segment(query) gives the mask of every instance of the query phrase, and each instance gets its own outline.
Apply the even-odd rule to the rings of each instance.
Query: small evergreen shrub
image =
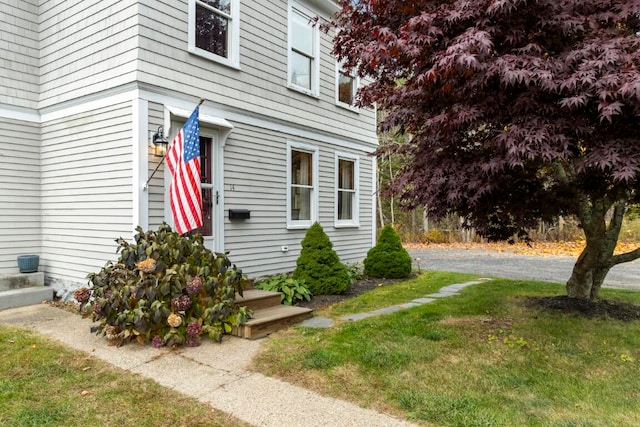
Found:
[[[206,335],[215,340],[221,340],[222,334],[231,332],[233,327],[245,322],[250,314],[245,307],[240,308],[235,305],[235,292],[242,294],[247,278],[231,263],[226,254],[212,252],[205,248],[203,239],[200,235],[182,236],[172,230],[166,223],[157,230],[145,232],[138,226],[133,245],[121,238],[117,239],[119,258],[116,263],[109,262],[97,273],[88,274],[90,288],[82,288],[73,293],[84,315],[92,315],[93,321],[99,321],[98,332],[104,334],[113,344],[120,345],[135,341],[141,344],[151,342],[154,347],[187,345],[196,346],[200,344],[201,336]]]
[[[284,274],[280,274],[259,280],[255,284],[255,288],[267,291],[277,292],[281,292],[281,303],[288,305],[293,305],[300,301],[311,301],[311,293],[303,280],[297,280]]]
[[[313,295],[319,295],[340,294],[346,292],[351,282],[349,274],[345,265],[341,263],[337,254],[333,249],[333,245],[320,224],[315,222],[307,231],[304,238],[301,243],[302,249],[299,257],[297,260],[297,267],[293,273],[293,278],[299,280],[304,280]]]
[[[406,277],[411,273],[412,263],[412,259],[402,244],[398,235],[391,225],[386,225],[382,230],[376,245],[368,251],[367,256],[364,261],[364,272],[367,276],[382,278],[402,278]]]

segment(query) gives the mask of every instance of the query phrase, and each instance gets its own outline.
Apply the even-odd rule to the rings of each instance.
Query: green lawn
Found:
[[[113,367],[84,353],[70,350],[34,333],[9,326],[0,326],[0,426],[150,426],[243,426],[248,425],[228,415],[139,376]]]
[[[625,323],[609,319],[587,319],[568,314],[549,313],[524,306],[528,296],[564,295],[564,286],[532,281],[494,280],[467,288],[459,295],[388,315],[352,322],[344,322],[328,329],[295,328],[267,339],[255,364],[256,369],[329,395],[355,402],[363,406],[394,413],[418,423],[443,426],[640,426],[640,322]],[[417,279],[380,288],[324,311],[322,315],[335,317],[397,303],[397,295],[405,295],[407,301],[454,282],[470,280],[475,276],[428,272]],[[602,290],[602,298],[640,303],[640,292]]]

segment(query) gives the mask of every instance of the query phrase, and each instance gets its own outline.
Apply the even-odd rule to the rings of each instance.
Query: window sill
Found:
[[[319,94],[301,87],[289,84],[288,89],[308,96],[316,99],[320,99],[320,98]]]
[[[220,56],[199,48],[190,46],[188,50],[192,54],[230,68],[240,71],[241,69],[239,64],[239,60],[235,58],[231,59]]]
[[[348,110],[359,114],[360,113],[360,109],[350,104],[348,104],[338,101],[336,101],[335,105],[340,108]]]
[[[335,224],[334,222],[334,228],[359,228],[360,226],[359,222],[348,222],[350,223],[344,222],[339,222],[341,223],[336,222]]]
[[[302,223],[288,223],[287,226],[287,230],[302,230],[310,228],[312,224],[311,222],[306,222]]]

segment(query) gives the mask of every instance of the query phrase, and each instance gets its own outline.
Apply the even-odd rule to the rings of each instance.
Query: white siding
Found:
[[[44,266],[48,279],[83,283],[87,274],[98,271],[106,262],[117,258],[115,251],[117,246],[114,240],[120,236],[130,240],[132,227],[132,143],[132,103],[126,102],[43,123],[42,129],[44,137],[41,150],[42,166],[42,189],[41,193],[42,219],[42,249],[41,262]]]
[[[43,0],[40,7],[41,73],[41,86],[40,107],[45,107],[102,90],[119,86],[135,80],[137,49],[137,2],[133,0],[83,0],[69,1]]]
[[[148,0],[140,8],[140,50],[139,81],[163,88],[170,88],[179,93],[189,95],[195,99],[206,98],[208,105],[239,109],[254,114],[329,133],[339,132],[341,136],[372,146],[376,145],[374,112],[369,110],[354,112],[335,105],[335,62],[330,53],[331,42],[328,36],[322,32],[320,98],[312,97],[287,88],[287,0],[263,2],[242,1],[240,8],[240,70],[225,66],[188,52],[187,25],[187,0],[171,2],[152,2]]]
[[[40,170],[39,155],[40,149],[39,124],[19,122],[14,120],[0,119],[0,188],[0,274],[11,274],[18,273],[18,269],[16,257],[22,254],[40,254]]]
[[[6,104],[18,107],[35,108],[39,95],[39,64],[38,1],[8,0],[0,0],[0,104]]]
[[[371,245],[372,227],[371,195],[372,169],[372,159],[364,152],[350,151],[360,156],[360,210],[361,222],[359,228],[334,228],[335,187],[334,167],[336,147],[309,139],[305,139],[252,127],[234,124],[236,128],[227,141],[225,149],[225,250],[230,251],[230,259],[248,274],[262,275],[294,270],[301,248],[300,244],[307,230],[288,230],[286,226],[286,142],[290,140],[319,146],[319,166],[320,180],[319,193],[320,223],[330,238],[342,262],[353,263],[362,261]],[[240,221],[228,221],[228,209],[235,208],[251,210],[251,219]],[[281,246],[288,246],[289,252],[281,252]]]

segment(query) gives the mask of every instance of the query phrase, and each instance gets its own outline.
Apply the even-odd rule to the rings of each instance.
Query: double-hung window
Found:
[[[292,88],[314,96],[318,96],[319,76],[319,31],[317,25],[313,24],[312,20],[315,15],[305,8],[295,3],[291,3],[289,7],[289,46],[288,85]]]
[[[189,51],[212,60],[234,67],[239,67],[239,0],[189,0]]]
[[[358,156],[346,153],[336,153],[335,160],[335,166],[336,176],[335,180],[336,186],[335,192],[336,196],[335,205],[335,227],[351,227],[359,225],[359,191],[358,187],[359,167],[359,160]]]
[[[317,147],[304,144],[293,143],[289,143],[288,148],[287,171],[287,186],[288,190],[287,203],[287,224],[288,228],[306,228],[310,226],[317,220],[318,174],[318,151]]]
[[[349,108],[354,108],[356,92],[358,88],[359,80],[358,78],[344,70],[344,69],[339,62],[336,67],[336,104]]]

